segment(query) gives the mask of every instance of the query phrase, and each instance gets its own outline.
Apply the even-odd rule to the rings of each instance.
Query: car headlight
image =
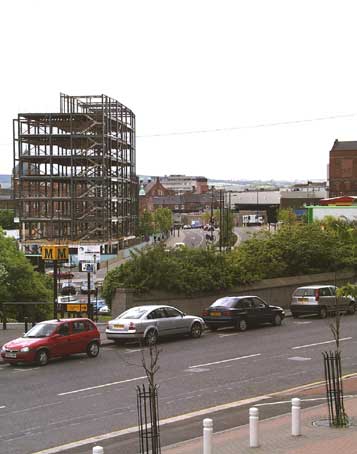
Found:
[[[30,351],[30,348],[28,347],[24,347],[19,351],[25,353]]]

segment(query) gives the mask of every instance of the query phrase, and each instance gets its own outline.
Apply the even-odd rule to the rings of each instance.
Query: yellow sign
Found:
[[[87,312],[87,304],[81,304],[81,312]]]
[[[68,246],[54,245],[50,246],[43,246],[41,247],[42,259],[45,260],[50,260],[67,261],[69,256],[69,250]]]
[[[81,305],[79,304],[67,304],[67,311],[70,312],[81,312]]]

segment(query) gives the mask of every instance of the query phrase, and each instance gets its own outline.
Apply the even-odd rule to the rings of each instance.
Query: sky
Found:
[[[0,2],[1,82],[0,126],[0,173],[10,173],[12,169],[12,120],[20,112],[59,111],[59,92],[71,95],[107,94],[129,107],[136,114],[137,134],[137,173],[141,175],[164,175],[175,174],[200,175],[217,179],[311,180],[326,179],[329,152],[335,140],[357,140],[357,96],[356,21],[357,5],[355,1],[303,0],[129,0],[13,0]]]

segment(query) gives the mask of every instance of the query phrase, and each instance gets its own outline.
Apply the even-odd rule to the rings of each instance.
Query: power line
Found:
[[[331,120],[354,117],[357,116],[357,113],[348,113],[350,114],[333,115],[329,116],[295,120],[266,123],[257,124],[233,127],[218,128],[197,130],[192,130],[177,132],[173,132],[152,134],[137,136],[137,138],[143,138],[160,137],[173,136],[188,135],[221,132],[238,130],[263,128],[281,126],[313,122]]]

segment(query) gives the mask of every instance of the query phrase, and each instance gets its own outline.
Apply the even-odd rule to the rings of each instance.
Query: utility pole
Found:
[[[57,319],[57,302],[58,296],[57,277],[57,270],[58,268],[57,263],[57,259],[53,261],[53,296],[54,294],[53,301],[53,313],[54,319]]]

